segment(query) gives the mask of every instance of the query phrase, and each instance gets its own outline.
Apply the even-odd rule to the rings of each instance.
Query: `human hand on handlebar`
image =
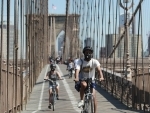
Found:
[[[98,81],[103,81],[105,79],[102,77],[98,79],[100,80]]]
[[[77,82],[80,80],[77,78],[75,78],[74,81]]]
[[[60,78],[59,80],[64,80],[64,78]]]

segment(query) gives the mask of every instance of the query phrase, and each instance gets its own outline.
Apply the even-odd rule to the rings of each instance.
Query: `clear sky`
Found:
[[[148,37],[147,35],[148,35],[150,30],[150,26],[147,25],[150,25],[150,19],[147,18],[150,18],[150,14],[148,10],[149,10],[148,8],[150,5],[150,0],[144,0],[142,6],[142,18],[143,22],[142,23],[143,29],[142,33],[143,31],[142,35],[143,33],[143,39],[144,47],[143,45],[144,50],[146,50],[148,45],[147,41]],[[65,14],[66,2],[66,0],[49,0],[49,13],[61,14]],[[138,16],[139,12],[136,16],[136,32],[138,32],[138,25],[139,21],[137,20],[139,20]],[[134,9],[136,8],[139,2],[139,0],[134,0]],[[58,8],[56,10],[52,9],[52,4]],[[124,12],[121,8],[120,13],[124,13]],[[115,3],[116,0],[111,0]],[[109,1],[107,0],[106,0],[107,2]],[[130,10],[131,12],[133,11],[131,10]],[[88,0],[84,0],[86,1]]]
[[[48,8],[50,15],[51,13],[60,14],[65,14],[66,10],[66,0],[49,0],[49,6],[48,4],[49,10]],[[53,9],[52,6],[53,4],[56,8],[57,9]]]
[[[150,5],[150,0],[144,0],[142,6],[142,18],[140,19],[144,20],[142,22],[142,26],[143,30],[142,31],[143,37],[143,41],[144,47],[143,45],[144,50],[146,50],[148,46],[148,35],[150,32],[150,13],[149,9]],[[50,13],[57,14],[65,14],[66,8],[66,0],[48,0],[49,2],[48,7],[48,11],[50,15]],[[11,3],[10,8],[11,9],[10,12],[10,20],[13,25],[14,17],[14,0],[10,0]],[[7,5],[6,7],[7,3],[6,5],[7,0],[4,0],[4,21],[6,21],[7,17],[6,19],[7,11],[6,13],[7,9]],[[136,33],[138,30],[138,22],[139,24],[138,18],[139,20],[138,15],[136,15]],[[134,5],[134,9],[135,9],[140,0],[134,0],[135,4]],[[57,9],[53,9],[52,6],[53,4],[56,8]],[[82,2],[83,3],[83,1],[86,1],[84,2],[90,1],[91,1],[91,0],[87,0],[83,0]],[[115,5],[115,1],[117,0],[111,0]],[[109,6],[105,6],[107,7],[106,11],[107,10],[106,12],[108,12],[108,7]],[[120,13],[123,13],[124,12],[122,9]],[[72,3],[70,7],[71,9],[72,7]],[[0,2],[0,7],[1,5],[1,0]],[[107,2],[110,0],[106,0]],[[1,14],[1,10],[0,8],[0,12]],[[93,2],[94,1],[96,0],[92,0]],[[108,13],[106,15],[108,16]],[[69,0],[71,1],[73,0]],[[111,21],[112,23],[112,20]]]

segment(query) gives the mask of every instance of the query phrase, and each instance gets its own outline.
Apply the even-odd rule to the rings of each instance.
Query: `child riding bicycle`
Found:
[[[59,88],[59,81],[58,83],[57,78],[60,79],[62,79],[58,71],[55,71],[56,67],[56,65],[55,64],[51,64],[50,67],[50,71],[49,71],[44,79],[50,79],[54,81],[56,81],[56,96],[58,101],[59,99],[59,94],[58,96]],[[51,102],[52,104],[51,99],[52,94],[51,96],[52,92],[52,84],[53,83],[49,82],[49,106],[48,106],[51,110]]]

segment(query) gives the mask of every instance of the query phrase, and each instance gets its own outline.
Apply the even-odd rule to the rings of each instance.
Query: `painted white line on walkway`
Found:
[[[64,77],[64,80],[62,80],[63,83],[67,92],[69,97],[71,101],[72,107],[73,105],[74,110],[80,113],[81,111],[77,106],[77,101],[74,95],[69,86],[69,85],[65,79]],[[63,75],[63,74],[58,65],[56,65],[59,72],[60,72],[61,76]]]
[[[38,110],[32,112],[32,113],[36,113],[37,111],[41,110],[42,101],[43,97],[44,88],[45,84],[45,81],[43,81],[41,92],[40,99],[38,107]],[[49,65],[48,65],[45,72],[44,76],[46,76]]]
[[[34,111],[31,113],[36,113],[38,110]]]

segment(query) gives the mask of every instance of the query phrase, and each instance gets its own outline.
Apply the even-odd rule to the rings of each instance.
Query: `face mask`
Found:
[[[86,61],[90,61],[92,57],[92,54],[85,54],[84,57]]]

